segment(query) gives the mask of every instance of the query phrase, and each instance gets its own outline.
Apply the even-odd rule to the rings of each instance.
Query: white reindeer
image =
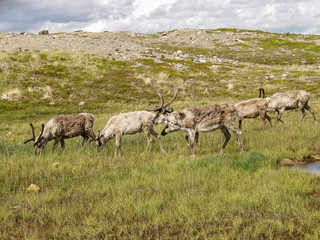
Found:
[[[31,122],[30,124],[32,131],[33,136],[31,139],[24,141],[25,145],[27,142],[34,141],[35,153],[36,155],[45,148],[48,141],[55,140],[52,150],[53,152],[57,147],[60,142],[62,148],[65,149],[65,144],[64,139],[72,138],[80,135],[84,138],[82,143],[82,147],[86,143],[89,137],[95,139],[95,135],[93,131],[94,117],[91,113],[79,113],[65,116],[61,115],[53,118],[48,121],[46,125],[42,124],[42,129],[40,134],[37,138],[35,135],[35,129]]]
[[[152,113],[145,111],[136,111],[134,112],[122,113],[114,116],[110,118],[107,124],[103,130],[99,133],[95,140],[99,152],[111,138],[115,138],[115,156],[120,156],[121,152],[121,135],[130,135],[135,134],[143,131],[147,139],[147,146],[146,150],[148,150],[150,145],[152,141],[150,134],[157,138],[160,146],[160,150],[164,151],[162,144],[161,138],[159,134],[155,132],[153,126],[154,126],[153,121],[156,115]]]
[[[234,105],[229,103],[216,103],[211,105],[199,107],[183,109],[182,111],[178,112],[173,111],[169,106],[176,98],[179,90],[175,87],[174,90],[174,97],[165,105],[162,94],[158,90],[157,93],[161,100],[161,104],[153,109],[148,109],[148,111],[154,111],[158,113],[153,120],[155,124],[161,123],[165,123],[166,125],[161,134],[163,136],[170,132],[179,131],[183,131],[187,132],[187,137],[190,137],[190,141],[188,141],[188,145],[191,151],[191,155],[195,157],[194,146],[200,132],[207,132],[221,129],[225,137],[225,141],[219,153],[223,153],[226,146],[231,136],[227,129],[230,129],[237,136],[240,147],[240,151],[243,152],[243,146],[242,133],[237,126],[237,115],[238,113]]]
[[[306,114],[305,109],[309,111],[312,115],[315,123],[316,122],[317,122],[315,115],[315,111],[307,105],[310,98],[310,93],[306,91],[302,90],[296,90],[298,91],[293,91],[281,93],[276,93],[271,96],[267,111],[270,112],[276,111],[278,113],[277,118],[278,122],[283,122],[281,119],[282,115],[285,110],[300,109],[302,113],[302,116],[301,121],[303,120]]]

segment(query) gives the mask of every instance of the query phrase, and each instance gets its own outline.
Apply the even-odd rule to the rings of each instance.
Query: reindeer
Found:
[[[157,138],[160,146],[160,151],[164,152],[160,135],[154,131],[154,125],[153,120],[156,115],[152,113],[145,111],[136,111],[134,112],[122,113],[114,116],[110,118],[106,126],[102,131],[98,130],[99,133],[95,140],[96,146],[97,144],[98,151],[101,151],[102,149],[109,140],[115,137],[115,156],[120,156],[121,144],[121,135],[130,135],[135,134],[143,131],[147,139],[147,146],[146,151],[148,150],[152,141],[150,134]]]
[[[32,130],[33,138],[29,139],[24,142],[25,144],[31,141],[34,141],[35,153],[37,155],[44,149],[48,141],[55,140],[52,150],[53,151],[55,150],[60,142],[62,148],[65,149],[65,144],[64,139],[72,138],[81,135],[83,138],[82,146],[88,141],[89,137],[95,139],[95,135],[92,128],[94,123],[94,115],[87,113],[79,113],[65,116],[61,115],[53,118],[48,121],[45,126],[43,123],[40,135],[37,138],[35,135],[35,129],[32,123],[30,123]]]
[[[166,125],[161,134],[164,136],[170,132],[179,131],[183,131],[187,132],[186,138],[190,136],[190,141],[188,141],[188,145],[191,151],[191,155],[195,157],[194,146],[200,132],[207,132],[221,129],[225,137],[225,141],[220,151],[222,155],[231,136],[228,130],[229,129],[237,136],[240,147],[240,152],[243,153],[243,146],[242,133],[237,126],[237,115],[238,113],[234,105],[229,103],[216,103],[211,105],[184,109],[179,112],[175,112],[172,108],[168,108],[176,98],[178,94],[178,90],[175,86],[174,91],[174,97],[165,105],[161,91],[157,91],[161,101],[161,104],[152,109],[147,109],[147,111],[152,111],[157,112],[156,116],[153,120],[154,124],[165,123]]]
[[[260,116],[263,122],[263,129],[265,129],[266,122],[266,118],[269,122],[272,129],[272,124],[271,119],[267,114],[268,104],[270,100],[269,98],[265,98],[265,94],[263,89],[261,87],[259,90],[259,98],[255,98],[240,102],[235,104],[235,106],[239,112],[237,120],[239,123],[239,127],[241,131],[242,125],[242,120],[245,118],[256,118]],[[263,98],[261,98],[262,93],[263,94]]]
[[[286,110],[300,109],[302,113],[302,116],[301,121],[303,120],[306,114],[305,109],[309,111],[312,115],[315,123],[316,122],[317,122],[315,115],[315,111],[307,105],[310,98],[310,93],[306,91],[302,90],[296,90],[298,91],[293,91],[281,93],[276,93],[271,96],[268,106],[267,112],[271,112],[275,111],[278,113],[277,117],[277,121],[284,123],[281,119],[283,112]]]

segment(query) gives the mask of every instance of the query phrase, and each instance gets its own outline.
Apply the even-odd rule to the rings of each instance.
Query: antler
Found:
[[[43,122],[41,126],[42,126],[41,132],[38,138],[38,139],[34,144],[34,146],[39,142],[43,133],[44,129],[44,125]]]
[[[161,110],[164,104],[164,100],[162,95],[160,91],[158,89],[157,93],[159,96],[161,101],[161,105],[159,106],[157,106],[153,109],[147,109],[147,111],[157,111]]]
[[[172,103],[176,98],[178,94],[178,89],[175,85],[174,88],[174,95],[172,99],[166,104],[161,108],[164,109],[171,105]]]
[[[162,95],[160,91],[157,91],[157,93],[159,96],[161,100],[161,105],[159,106],[157,106],[153,109],[147,109],[147,111],[159,111],[166,108],[176,99],[178,93],[178,89],[175,85],[174,90],[174,96],[168,103],[164,105],[164,100]]]
[[[264,88],[259,88],[259,97],[260,99],[262,94],[264,99],[265,97],[265,93]]]
[[[34,128],[32,123],[30,123],[31,129],[32,127],[32,132],[33,138],[27,140],[23,143],[25,144],[31,141],[35,141],[35,128]]]

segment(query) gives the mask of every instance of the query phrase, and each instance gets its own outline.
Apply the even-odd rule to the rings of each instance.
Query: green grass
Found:
[[[22,142],[32,134],[25,119],[13,118],[11,124],[0,123],[2,133],[0,143],[1,162],[2,166],[0,173],[1,191],[0,232],[3,239],[11,238],[46,239],[51,238],[68,239],[79,238],[83,239],[112,238],[150,238],[163,239],[182,238],[257,239],[261,238],[302,239],[315,239],[319,235],[318,226],[320,219],[318,208],[320,193],[319,176],[297,172],[285,167],[281,167],[276,163],[283,158],[294,158],[298,160],[311,153],[318,153],[320,149],[317,139],[319,132],[318,124],[313,124],[310,113],[300,125],[300,112],[285,112],[283,118],[289,124],[276,124],[274,128],[262,131],[260,119],[244,121],[244,144],[246,153],[238,155],[239,148],[233,135],[226,149],[226,156],[218,156],[221,133],[217,132],[200,134],[200,140],[196,148],[196,158],[189,157],[189,151],[184,138],[184,133],[172,133],[162,139],[167,153],[161,153],[155,138],[149,152],[145,152],[146,140],[142,134],[122,137],[122,157],[113,158],[114,140],[110,141],[101,153],[97,153],[94,144],[88,144],[80,149],[81,138],[67,140],[64,152],[59,146],[55,153],[51,153],[52,141],[40,156],[35,158],[31,143],[23,146]],[[96,114],[95,128],[102,128],[109,117],[115,113]],[[32,183],[38,185],[42,190],[38,193],[27,193],[26,188]],[[36,115],[32,121],[38,126],[48,119]],[[156,131],[160,132],[163,126],[157,126]]]

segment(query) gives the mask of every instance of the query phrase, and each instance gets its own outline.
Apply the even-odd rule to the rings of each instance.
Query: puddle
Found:
[[[320,175],[320,162],[315,162],[317,163],[313,163],[302,165],[296,165],[292,167],[295,170],[303,171],[312,173]]]

